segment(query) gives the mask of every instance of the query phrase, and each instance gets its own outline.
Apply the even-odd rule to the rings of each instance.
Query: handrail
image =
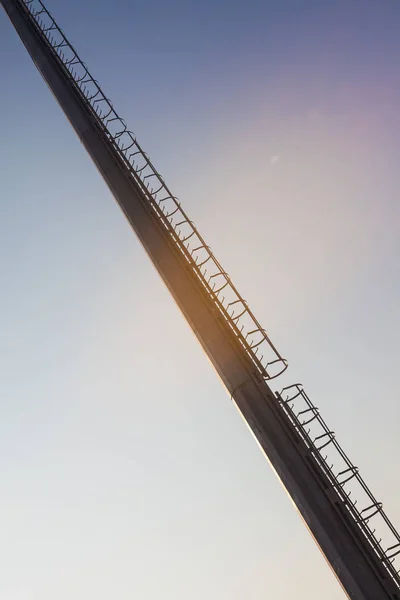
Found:
[[[400,589],[400,535],[383,510],[382,503],[378,502],[360,475],[358,469],[350,460],[337,441],[334,432],[330,430],[323,418],[304,390],[301,384],[295,384],[283,388],[281,392],[276,394],[280,404],[328,480],[346,507],[350,516],[381,561],[395,583]],[[314,415],[312,419],[306,417],[310,413]]]
[[[93,117],[104,132],[118,156],[124,163],[131,176],[179,251],[230,328],[263,378],[269,380],[278,376],[286,370],[288,363],[280,354],[215,256],[164,181],[150,160],[102,90],[41,0],[17,0],[26,12],[54,56],[70,79],[76,90],[84,99]]]

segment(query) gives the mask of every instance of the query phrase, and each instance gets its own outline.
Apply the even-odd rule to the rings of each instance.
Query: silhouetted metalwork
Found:
[[[91,75],[88,69],[44,5],[40,0],[25,0],[24,4],[29,10],[36,23],[67,70],[80,93],[82,93],[117,152],[150,204],[208,293],[218,309],[226,320],[263,377],[270,379],[280,375],[287,367],[287,361],[283,359],[254,315],[207,244],[185,212],[137,141],[135,136],[128,128],[126,123],[118,114],[98,83]]]
[[[240,351],[252,367],[242,370],[252,375],[234,384],[232,361],[222,367],[214,357],[213,362],[222,377],[227,388],[275,467],[278,461],[271,458],[280,442],[282,450],[292,445],[296,452],[291,456],[304,471],[298,481],[290,483],[291,472],[288,465],[286,478],[282,464],[280,476],[306,521],[307,513],[294,490],[300,490],[309,505],[314,521],[307,524],[320,544],[337,575],[351,599],[377,598],[375,592],[368,593],[368,586],[362,591],[362,569],[382,591],[378,598],[400,599],[400,536],[361,477],[356,466],[351,462],[336,440],[335,434],[327,425],[316,407],[299,384],[288,386],[274,396],[266,382],[282,374],[287,369],[287,362],[280,354],[200,234],[128,128],[51,15],[40,0],[0,0],[13,21],[12,9],[17,8],[23,12],[62,72],[112,149],[116,164],[122,165],[151,211],[158,224],[205,295],[205,303],[211,310],[216,326],[220,319],[240,347]],[[348,564],[343,560],[351,575],[344,575],[331,556],[340,556],[341,550],[354,543],[354,563]],[[271,419],[276,417],[277,437],[272,443],[268,438],[265,414],[254,411],[260,399],[269,410]],[[329,550],[325,535],[333,523],[337,518],[347,538],[345,544],[338,538]],[[310,477],[310,485],[318,485],[320,498],[328,505],[319,512],[312,504],[312,494],[307,500],[307,487],[304,483],[304,477]],[[360,591],[353,591],[351,580],[352,565],[357,569],[362,558],[367,566],[360,567],[360,575],[354,575],[356,587],[360,581]],[[323,531],[324,520],[320,515],[324,510],[330,525]],[[201,341],[208,354],[213,355],[206,342]],[[21,23],[18,30],[21,38],[25,35]],[[85,144],[93,158],[89,141]],[[110,182],[103,170],[103,175],[111,188]],[[35,42],[31,42],[30,54]],[[44,75],[49,83],[50,75]],[[239,391],[244,398],[238,399]],[[391,583],[386,584],[386,575]]]
[[[400,564],[396,558],[400,559],[400,535],[383,511],[382,503],[378,502],[361,477],[358,469],[350,460],[337,441],[335,434],[328,426],[320,414],[319,410],[312,402],[300,384],[296,384],[286,387],[276,394],[283,409],[302,438],[307,447],[317,461],[321,469],[327,477],[336,493],[340,496],[350,515],[359,528],[374,551],[400,589]]]

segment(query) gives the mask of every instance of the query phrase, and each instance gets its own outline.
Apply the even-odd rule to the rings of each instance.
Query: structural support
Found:
[[[188,252],[188,237],[198,236],[205,261],[215,260],[189,219],[175,224],[173,230],[169,228],[171,212],[160,210],[161,202],[175,203],[178,211],[182,212],[172,195],[159,199],[156,207],[139,174],[152,163],[129,170],[127,148],[119,141],[127,132],[111,134],[104,124],[115,121],[111,113],[100,115],[94,107],[96,97],[82,91],[83,84],[94,81],[84,66],[82,78],[76,78],[75,58],[66,61],[60,48],[71,47],[40,1],[40,11],[32,11],[32,0],[0,0],[6,12],[33,60],[108,186],[211,361],[233,400],[251,429],[349,598],[356,600],[400,600],[400,582],[392,565],[391,556],[377,544],[367,525],[374,509],[381,513],[379,503],[373,502],[370,513],[359,517],[344,491],[345,482],[358,476],[355,467],[348,466],[341,481],[325,466],[321,451],[322,446],[335,445],[333,434],[326,428],[312,440],[307,438],[305,424],[313,422],[325,425],[316,409],[297,385],[295,395],[275,395],[267,384],[272,364],[284,369],[286,364],[261,328],[251,330],[243,337],[235,326],[242,315],[233,311],[238,303],[247,319],[259,326],[242,298],[233,296],[227,305],[221,297],[223,288],[236,290],[222,268],[212,277],[223,282],[217,289],[204,284],[199,259],[193,265],[190,258],[197,249]],[[274,355],[265,365],[254,350],[261,343],[268,344]],[[297,397],[305,401],[305,408],[297,412],[293,407]],[[157,177],[164,190],[164,182],[155,171],[146,177]],[[134,154],[142,152],[134,139],[132,145]],[[53,43],[58,31],[65,42]],[[258,341],[248,342],[254,332],[260,336]],[[395,537],[393,556],[397,553],[397,542]],[[42,14],[51,21],[42,21]],[[186,228],[188,233],[176,233]],[[306,415],[308,419],[300,419],[299,415]]]

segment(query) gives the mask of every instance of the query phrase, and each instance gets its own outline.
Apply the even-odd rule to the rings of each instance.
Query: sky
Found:
[[[0,138],[0,392],[0,600],[106,599],[179,600],[341,599],[344,595],[325,562],[109,192],[32,63],[5,14],[0,12],[1,129]],[[398,157],[400,153],[399,3],[349,0],[186,1],[108,2],[47,0],[47,5],[217,255],[290,366],[283,384],[301,381],[396,526],[400,527],[399,442],[399,280],[400,218]]]

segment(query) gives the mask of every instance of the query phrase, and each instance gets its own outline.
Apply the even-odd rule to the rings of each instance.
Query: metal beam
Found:
[[[2,5],[37,67],[117,201],[153,263],[197,337],[247,424],[253,433],[349,598],[356,600],[400,600],[399,588],[350,513],[349,507],[317,460],[317,454],[306,442],[289,411],[283,410],[284,400],[274,394],[244,344],[222,312],[217,310],[215,301],[191,268],[187,258],[149,202],[142,185],[132,177],[121,154],[117,152],[110,138],[88,102],[73,82],[70,74],[29,12],[30,3],[18,0],[0,0]]]

